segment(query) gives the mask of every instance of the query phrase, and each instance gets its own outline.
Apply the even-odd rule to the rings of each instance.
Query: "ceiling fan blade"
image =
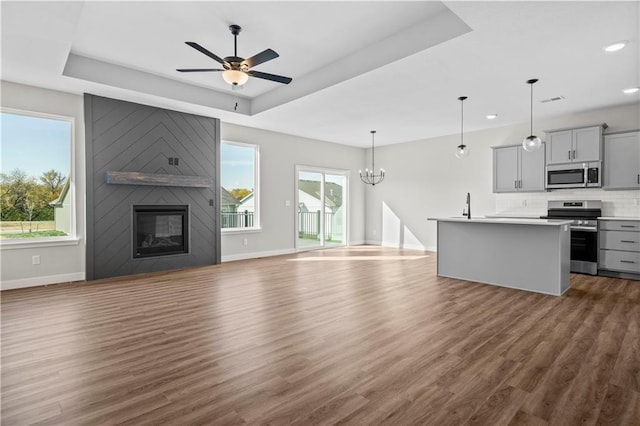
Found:
[[[194,42],[185,42],[186,44],[213,59],[223,65],[228,65],[228,63],[222,59],[205,48]]]
[[[182,72],[213,72],[226,71],[223,69],[178,69],[175,71]]]
[[[245,64],[250,68],[251,68],[260,64],[279,57],[279,54],[271,49],[267,49],[249,58],[245,59],[242,63],[244,66]]]
[[[268,80],[277,82],[285,84],[289,84],[292,80],[292,78],[283,76],[266,73],[251,70],[247,72],[251,76],[255,77]]]

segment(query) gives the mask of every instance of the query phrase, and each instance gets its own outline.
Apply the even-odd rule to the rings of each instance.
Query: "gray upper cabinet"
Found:
[[[493,193],[521,192],[531,192],[544,191],[544,175],[545,143],[539,151],[533,152],[528,152],[523,149],[521,145],[493,147]]]
[[[603,181],[605,190],[626,189],[636,189],[640,188],[640,131],[604,135],[604,177]]]
[[[546,136],[547,147],[546,154],[546,164],[557,164],[577,162],[588,162],[601,161],[602,155],[602,132],[605,125],[597,125],[582,128],[547,131]]]

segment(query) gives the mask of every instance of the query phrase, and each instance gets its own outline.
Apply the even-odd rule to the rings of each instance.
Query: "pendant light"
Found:
[[[524,149],[529,152],[533,152],[539,150],[542,144],[541,139],[533,134],[533,86],[539,79],[529,79],[526,83],[530,85],[531,89],[530,106],[530,135],[523,140],[522,144]]]
[[[370,132],[372,136],[372,150],[371,148],[372,156],[372,167],[370,171],[367,167],[364,173],[359,169],[359,174],[361,179],[364,183],[369,184],[373,186],[380,183],[384,180],[385,175],[385,171],[381,168],[378,174],[375,174],[375,166],[374,161],[375,157],[374,136],[376,132],[375,130],[371,130]]]
[[[464,100],[468,99],[466,96],[462,96],[457,98],[461,103],[461,136],[460,134],[461,140],[460,145],[457,146],[456,157],[461,159],[465,158],[469,156],[469,147],[464,144],[463,135],[464,135],[463,126],[464,111],[463,106]]]

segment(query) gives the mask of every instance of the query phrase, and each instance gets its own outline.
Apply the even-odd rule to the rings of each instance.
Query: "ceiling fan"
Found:
[[[189,46],[197,50],[221,64],[223,68],[211,69],[204,68],[196,69],[176,69],[180,72],[222,72],[223,79],[235,89],[239,88],[247,82],[250,76],[285,84],[289,84],[293,78],[253,70],[252,68],[260,64],[279,57],[278,53],[271,49],[267,49],[249,58],[238,57],[237,52],[237,37],[241,30],[241,27],[237,25],[231,25],[229,28],[234,37],[234,55],[226,57],[222,59],[205,48],[194,42],[184,42]]]

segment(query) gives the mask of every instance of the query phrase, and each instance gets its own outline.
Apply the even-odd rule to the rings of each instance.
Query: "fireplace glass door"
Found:
[[[133,258],[141,258],[188,253],[188,206],[184,205],[153,206],[147,205],[139,205],[133,207]]]

